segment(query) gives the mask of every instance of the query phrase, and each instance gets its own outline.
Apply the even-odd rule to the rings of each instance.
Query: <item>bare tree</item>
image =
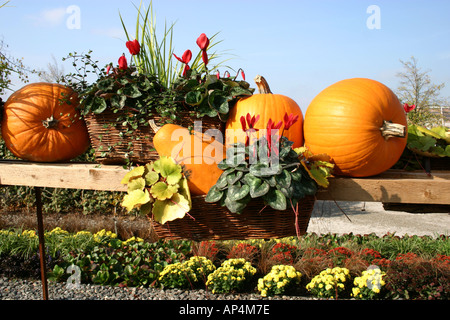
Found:
[[[54,56],[52,55],[53,62],[52,63],[48,63],[46,71],[41,71],[41,72],[40,76],[41,80],[48,82],[54,82],[59,83],[64,76],[64,67],[59,65]]]
[[[415,57],[411,57],[409,61],[404,61],[400,60],[404,67],[404,71],[396,74],[400,79],[400,85],[397,89],[397,94],[401,102],[417,106],[414,110],[408,113],[408,118],[411,123],[422,125],[429,125],[440,124],[441,116],[431,112],[431,108],[435,107],[446,106],[449,104],[447,99],[440,97],[440,92],[444,87],[446,83],[436,84],[431,83],[430,71],[422,71],[418,66],[417,60]]]

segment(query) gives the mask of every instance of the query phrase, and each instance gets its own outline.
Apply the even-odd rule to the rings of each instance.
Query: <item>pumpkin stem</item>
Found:
[[[42,121],[43,126],[48,129],[56,128],[58,124],[59,120],[55,119],[54,119],[53,115],[51,116],[45,120]]]
[[[406,134],[406,128],[404,125],[393,123],[389,121],[384,120],[383,125],[380,129],[382,136],[387,140],[390,138],[394,137],[405,138]]]
[[[150,119],[149,122],[150,127],[152,128],[155,133],[158,131],[159,131],[160,127],[158,127],[153,119]]]
[[[257,75],[254,80],[257,86],[258,90],[260,94],[270,94],[272,93],[269,86],[267,81],[266,80],[263,76]]]

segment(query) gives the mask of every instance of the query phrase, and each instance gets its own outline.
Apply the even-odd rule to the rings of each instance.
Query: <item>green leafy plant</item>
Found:
[[[187,184],[187,180],[183,175],[181,165],[177,164],[172,158],[163,156],[158,160],[149,163],[144,166],[138,166],[128,172],[120,182],[127,185],[127,193],[123,199],[122,205],[129,212],[138,207],[141,213],[146,215],[151,213],[154,220],[162,224],[168,221],[184,217],[190,210],[192,206],[190,192]]]
[[[442,126],[439,126],[428,129],[424,127],[412,124],[408,126],[408,135],[407,148],[415,153],[423,156],[432,157],[450,157],[450,131],[446,128]]]
[[[179,96],[178,100],[182,101],[189,106],[189,109],[195,111],[197,118],[206,116],[213,117],[218,117],[222,122],[226,122],[230,111],[239,99],[252,95],[255,90],[244,80],[237,81],[237,75],[234,77],[220,77],[219,74],[211,74],[206,68],[199,72],[194,69],[189,69],[184,76],[179,77],[173,84],[173,89]]]
[[[246,143],[237,143],[228,148],[226,158],[217,165],[223,172],[216,183],[209,191],[205,199],[206,202],[219,202],[234,213],[241,213],[252,199],[262,198],[265,204],[276,210],[286,210],[289,203],[294,211],[300,200],[306,196],[315,194],[318,188],[318,184],[308,168],[308,159],[291,148],[293,143],[281,134],[281,138],[277,135],[271,133],[271,129],[276,129],[270,120],[268,124],[267,134],[251,143],[251,129],[260,117],[251,117],[249,113],[246,117],[241,117],[241,122],[248,138]],[[292,122],[285,121],[284,130],[288,130]],[[250,129],[246,131],[245,120]],[[284,119],[289,119],[287,114]],[[298,149],[300,153],[304,149]]]

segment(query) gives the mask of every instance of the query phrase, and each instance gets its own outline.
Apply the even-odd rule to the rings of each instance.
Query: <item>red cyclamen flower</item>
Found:
[[[243,131],[246,133],[246,140],[245,144],[248,146],[249,145],[250,135],[253,132],[255,132],[259,130],[253,127],[259,119],[261,115],[254,116],[252,117],[248,112],[245,117],[243,116],[240,117],[240,120]],[[247,130],[247,126],[248,124],[248,128]]]
[[[279,130],[284,122],[280,121],[276,124],[270,118],[267,124],[267,133],[268,151],[268,155],[270,158],[271,150],[275,151],[276,155],[279,155],[279,151],[275,144],[273,146],[272,142],[278,143],[279,139],[279,135],[272,134],[272,130]]]
[[[136,39],[132,41],[127,41],[126,43],[126,47],[127,47],[131,55],[135,55],[139,54],[140,50],[140,45],[139,43]]]
[[[241,74],[244,81],[245,81],[245,74],[243,70],[241,70]]]
[[[208,58],[207,51],[206,51],[208,47],[210,42],[207,36],[203,33],[198,37],[198,38],[196,42],[202,51],[202,59],[205,65],[205,67],[208,63]]]
[[[287,111],[284,116],[284,130],[287,130],[298,120],[299,116],[300,115],[295,115],[291,113],[289,116],[287,113]]]
[[[404,109],[406,113],[408,113],[413,110],[414,110],[416,106],[414,105],[408,105],[406,102],[403,106]]]
[[[183,76],[185,76],[187,71],[191,68],[188,65],[192,57],[192,53],[190,50],[186,50],[183,54],[181,58],[180,58],[174,54],[172,55],[174,55],[176,59],[185,64],[185,67],[183,71]]]
[[[127,60],[124,54],[119,58],[118,63],[119,65],[119,69],[124,70],[128,69]]]

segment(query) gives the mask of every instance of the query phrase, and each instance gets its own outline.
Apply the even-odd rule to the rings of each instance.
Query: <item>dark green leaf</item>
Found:
[[[279,190],[270,190],[267,194],[263,196],[263,198],[269,206],[276,210],[277,210],[281,211],[286,210],[287,204],[286,198],[284,194]]]
[[[243,174],[243,172],[241,171],[235,171],[230,173],[226,176],[227,182],[229,186],[233,185],[242,178]]]
[[[204,97],[202,93],[199,91],[191,91],[186,94],[185,99],[186,103],[192,106],[194,106],[198,105],[202,102]]]
[[[211,203],[219,201],[222,197],[224,193],[225,192],[220,191],[216,186],[212,186],[214,187],[211,187],[208,193],[205,198],[205,202]]]
[[[132,85],[128,85],[123,88],[123,94],[131,98],[137,98],[141,96],[142,94],[139,89],[137,85],[135,84],[130,84]]]
[[[287,188],[290,186],[291,182],[291,177],[290,173],[286,170],[283,170],[281,173],[275,176],[275,179],[278,185],[283,188]]]
[[[224,203],[230,212],[235,213],[241,213],[251,199],[251,197],[249,196],[247,196],[240,200],[236,201],[232,200],[227,196],[224,201]]]
[[[232,201],[237,201],[242,199],[248,195],[250,189],[248,185],[243,185],[241,186],[235,185],[231,186],[230,186],[228,190],[227,197]]]

